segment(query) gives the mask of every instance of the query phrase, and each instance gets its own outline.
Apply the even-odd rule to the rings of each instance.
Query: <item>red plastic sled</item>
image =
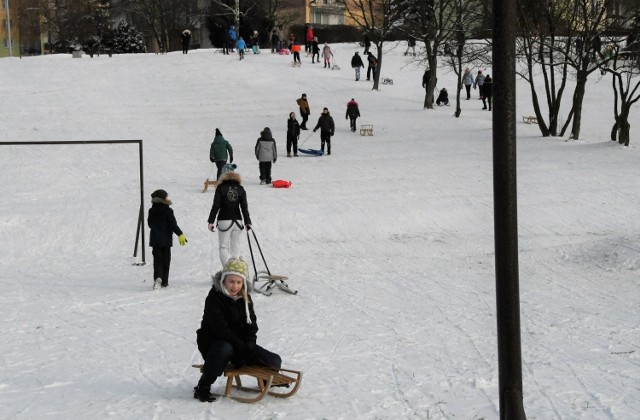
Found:
[[[281,180],[276,180],[272,182],[272,186],[275,188],[289,188],[292,186],[292,182],[291,181]]]

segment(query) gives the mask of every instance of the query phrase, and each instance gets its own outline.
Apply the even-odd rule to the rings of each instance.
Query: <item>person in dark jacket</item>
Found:
[[[369,81],[373,72],[373,74],[374,80],[375,78],[376,70],[378,62],[375,56],[370,52],[369,51],[367,59],[368,63],[367,74],[367,79],[365,80]]]
[[[225,140],[223,136],[217,127],[215,130],[215,136],[210,148],[210,161],[216,164],[217,168],[217,173],[216,180],[220,177],[222,169],[227,163],[228,158],[229,159],[229,163],[233,163],[233,149],[229,142]]]
[[[447,89],[443,87],[440,91],[437,99],[435,103],[439,106],[445,105],[449,105],[449,101]]]
[[[168,193],[164,190],[160,189],[155,191],[151,194],[152,202],[152,207],[149,209],[147,221],[150,229],[150,246],[152,247],[154,278],[154,289],[161,287],[167,287],[168,283],[171,259],[172,236],[174,233],[178,236],[180,245],[185,246],[187,242],[186,237],[178,225],[173,211],[169,206],[173,203],[168,197]]]
[[[221,263],[223,266],[230,257],[236,257],[241,255],[240,251],[241,238],[244,228],[251,229],[251,219],[249,214],[247,197],[246,192],[241,183],[241,175],[235,172],[236,164],[227,164],[223,169],[214,193],[213,203],[208,220],[208,229],[212,232],[218,227],[219,255]]]
[[[321,115],[318,120],[317,124],[313,130],[315,133],[320,127],[321,133],[320,132],[321,142],[321,149],[324,154],[325,142],[327,146],[327,154],[330,155],[331,153],[331,138],[334,134],[335,130],[335,126],[334,121],[329,112],[328,108],[324,107]]]
[[[187,54],[189,49],[191,34],[190,30],[186,29],[181,33],[182,50],[183,54]]]
[[[272,136],[271,131],[269,127],[265,127],[257,141],[255,147],[255,156],[259,162],[259,166],[261,185],[267,184],[271,184],[272,180],[271,175],[272,163],[275,164],[277,160],[277,152],[276,143]]]
[[[271,52],[276,54],[279,50],[280,40],[280,38],[276,29],[273,29],[271,36],[271,47],[272,45]]]
[[[319,59],[320,49],[317,36],[316,38],[315,36],[311,42],[312,63],[319,63]]]
[[[355,80],[359,82],[360,76],[360,68],[364,68],[364,64],[358,52],[356,51],[351,61],[351,67],[355,69]]]
[[[350,128],[352,132],[356,132],[356,121],[360,114],[358,104],[353,97],[347,104],[346,114],[345,115],[345,119],[350,119]]]
[[[369,50],[371,46],[371,43],[369,34],[365,32],[363,38],[363,42],[365,49],[363,53],[364,55],[368,55],[369,54]]]
[[[302,121],[300,125],[301,130],[307,130],[306,123],[310,114],[310,107],[307,98],[307,96],[304,92],[298,100],[297,98],[296,103],[298,104],[301,117],[302,117]]]
[[[480,86],[481,94],[483,105],[483,110],[487,110],[487,102],[488,104],[488,110],[491,111],[492,109],[492,80],[489,74],[484,78],[484,83]]]
[[[197,331],[197,347],[204,360],[201,378],[194,390],[194,398],[204,402],[212,402],[216,399],[211,393],[211,385],[223,374],[225,366],[230,362],[236,369],[245,365],[260,365],[277,369],[281,368],[282,360],[279,355],[263,348],[257,344],[258,325],[253,302],[247,291],[247,279],[249,272],[247,263],[239,258],[231,258],[225,264],[222,272],[216,274],[212,287],[205,301],[203,315],[200,327]]]
[[[295,112],[291,112],[287,121],[287,146],[286,144],[287,152],[287,157],[291,157],[291,152],[293,147],[293,156],[298,158],[298,152],[297,143],[299,138],[300,132],[300,126],[296,118]]]

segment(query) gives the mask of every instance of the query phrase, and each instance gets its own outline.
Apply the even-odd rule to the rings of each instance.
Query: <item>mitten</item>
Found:
[[[250,224],[246,224],[248,225],[245,225],[247,229],[247,230],[251,230],[252,226]]]
[[[210,230],[212,232],[216,231],[215,230],[215,225],[213,223],[209,223],[208,226],[208,230]]]
[[[184,234],[182,234],[178,237],[179,243],[181,246],[185,246],[188,241],[187,240]]]

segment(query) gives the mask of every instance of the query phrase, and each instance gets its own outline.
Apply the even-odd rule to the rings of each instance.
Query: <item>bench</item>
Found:
[[[204,182],[204,186],[203,193],[206,192],[207,192],[208,188],[210,185],[214,187],[214,189],[217,184],[217,181],[215,180],[210,180],[208,177]]]
[[[287,398],[295,394],[298,390],[300,386],[302,377],[302,372],[283,368],[277,369],[261,366],[245,366],[240,368],[225,368],[224,375],[227,379],[224,396],[232,398],[237,401],[245,403],[254,403],[259,401],[267,394],[280,398]],[[242,386],[241,376],[247,376],[255,378],[257,381],[258,388]],[[243,397],[232,395],[231,394],[233,388],[243,391],[258,393],[257,397]],[[290,390],[286,392],[277,392],[272,389],[275,387],[284,387]],[[203,365],[194,363],[193,367],[202,370]]]
[[[528,124],[536,124],[538,123],[537,118],[536,116],[523,116],[523,122],[527,123]]]
[[[360,132],[361,136],[370,135],[368,136],[373,136],[373,125],[363,124],[360,128]]]

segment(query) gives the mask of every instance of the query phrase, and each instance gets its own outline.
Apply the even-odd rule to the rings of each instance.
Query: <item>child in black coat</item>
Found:
[[[217,275],[205,302],[201,326],[197,331],[197,346],[204,360],[202,375],[194,391],[194,398],[204,402],[212,402],[216,399],[211,393],[211,387],[215,380],[223,374],[225,366],[231,362],[236,369],[245,365],[260,365],[280,369],[282,361],[280,356],[265,349],[257,344],[257,320],[251,297],[247,292],[247,279],[249,272],[247,263],[240,258],[231,258],[225,265],[222,272]]]
[[[172,236],[175,233],[178,237],[181,246],[185,246],[188,241],[178,225],[173,211],[170,207],[172,201],[168,199],[168,193],[164,190],[160,189],[155,191],[151,194],[152,200],[152,206],[148,212],[148,225],[150,229],[150,246],[152,247],[154,274],[154,289],[168,286],[168,282],[171,258]]]

